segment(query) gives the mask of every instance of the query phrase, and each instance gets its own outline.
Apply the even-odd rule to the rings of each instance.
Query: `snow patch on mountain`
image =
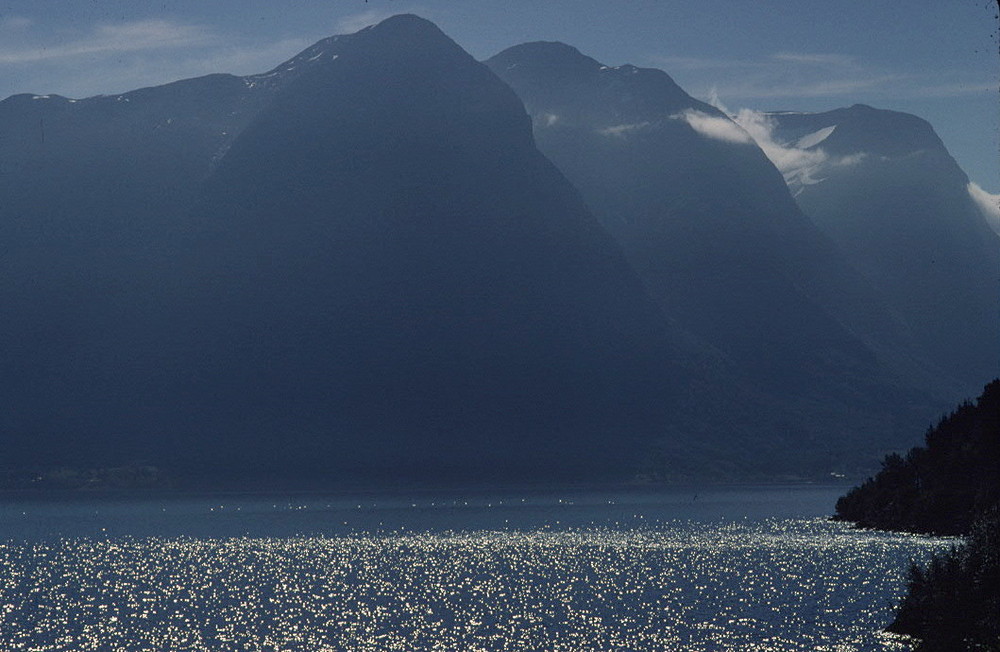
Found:
[[[815,146],[822,142],[831,135],[836,128],[836,124],[822,129],[802,137],[796,142],[795,147],[799,149],[807,149]]]

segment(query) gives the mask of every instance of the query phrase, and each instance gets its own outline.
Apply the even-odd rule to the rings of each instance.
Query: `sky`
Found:
[[[514,44],[538,40],[562,40],[607,65],[631,64],[663,69],[693,96],[718,103],[735,112],[741,109],[822,111],[858,103],[912,113],[928,120],[971,180],[990,193],[1000,193],[1000,50],[995,0],[561,0],[295,0],[281,4],[272,0],[0,0],[0,99],[16,93],[59,94],[75,98],[114,93],[215,72],[249,74],[267,71],[321,38],[354,31],[396,13],[415,13],[433,21],[476,58],[484,59]]]

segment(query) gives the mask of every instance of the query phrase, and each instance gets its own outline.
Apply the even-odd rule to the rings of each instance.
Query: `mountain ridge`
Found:
[[[859,270],[883,291],[889,305],[909,323],[923,350],[968,393],[1000,369],[1000,342],[996,337],[998,323],[996,270],[1000,265],[1000,240],[969,193],[969,179],[945,148],[929,123],[910,114],[858,106],[821,113],[773,115],[775,136],[787,142],[804,132],[837,125],[829,137],[811,149],[851,158],[848,164],[839,164],[832,156],[810,173],[823,181],[802,186],[795,198],[806,214],[833,240]]]
[[[668,411],[694,412],[676,404],[677,387],[690,373],[677,364],[669,327],[612,241],[581,203],[577,192],[533,146],[529,118],[514,93],[432,24],[405,16],[307,51],[268,80],[266,101],[246,104],[252,78],[215,77],[141,92],[142,97],[219,83],[235,90],[229,105],[208,113],[213,140],[192,142],[196,155],[170,177],[144,178],[148,157],[128,172],[143,182],[127,189],[140,203],[144,184],[178,184],[204,174],[193,188],[136,213],[144,223],[107,218],[107,211],[123,211],[118,188],[124,160],[99,179],[94,207],[81,211],[74,193],[51,197],[65,275],[96,266],[99,278],[67,287],[47,255],[10,259],[19,273],[1,289],[7,305],[54,306],[69,312],[58,332],[40,340],[29,335],[45,317],[29,309],[6,337],[6,351],[18,351],[35,372],[3,386],[21,409],[0,421],[4,433],[15,433],[12,458],[27,463],[78,459],[106,465],[101,456],[145,459],[219,480],[300,481],[325,477],[330,482],[514,478],[627,476],[641,458],[642,442],[669,426]],[[140,95],[90,102],[145,119]],[[38,232],[36,219],[9,246],[27,252]],[[75,432],[76,445],[57,447],[67,426]],[[125,119],[121,149],[135,142]],[[209,164],[224,137],[232,137],[220,158]],[[233,108],[242,122],[229,134]]]
[[[521,97],[427,20],[401,15],[357,33],[326,38],[267,72],[243,77],[221,74],[81,101],[20,95],[0,105],[0,163],[0,231],[6,246],[0,301],[16,318],[1,338],[4,399],[16,407],[0,417],[0,429],[15,461],[82,460],[101,466],[150,459],[220,480],[319,478],[441,479],[562,477],[751,478],[841,472],[887,445],[895,423],[920,413],[927,398],[884,383],[879,358],[856,323],[882,328],[878,311],[843,322],[815,296],[835,296],[839,283],[806,269],[819,241],[798,218],[788,193],[769,192],[782,178],[743,131],[716,109],[692,99],[661,70],[604,67],[570,46],[548,44],[602,85],[601,102],[566,104],[554,120],[525,110]],[[691,187],[712,190],[698,165],[719,167],[731,192],[706,204],[695,193],[637,195],[736,234],[689,247],[704,225],[663,222],[649,239],[633,229],[656,224],[659,212],[599,206],[592,215],[593,189],[538,152],[539,132],[570,129],[575,119],[621,161],[629,145],[659,132],[650,153],[672,148]],[[645,265],[667,267],[668,300],[652,301],[642,265],[622,255],[622,232],[632,229],[625,244],[645,247]],[[730,293],[709,309],[698,305],[698,289],[719,281]],[[764,256],[776,234],[804,245],[802,254]],[[633,160],[608,176],[632,189],[641,167]],[[825,376],[832,400],[800,388]],[[760,209],[751,220],[738,210],[744,199]],[[706,328],[692,329],[686,302]],[[586,83],[569,89],[586,98]]]
[[[583,192],[589,206],[619,242],[661,306],[682,325],[732,357],[737,371],[774,394],[795,395],[814,406],[826,395],[840,395],[841,408],[850,413],[864,400],[851,385],[864,386],[885,405],[869,405],[873,415],[891,403],[909,404],[906,375],[920,374],[925,387],[934,387],[932,370],[901,343],[907,338],[904,326],[880,308],[880,301],[865,279],[844,261],[836,246],[800,212],[781,175],[747,133],[719,110],[688,96],[664,72],[644,74],[634,67],[607,67],[561,43],[514,45],[486,62],[520,94],[533,118],[537,144]],[[905,429],[907,406],[898,415],[855,428]],[[797,408],[783,407],[791,415]]]

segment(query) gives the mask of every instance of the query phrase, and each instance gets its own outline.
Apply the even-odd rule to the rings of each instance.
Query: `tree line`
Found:
[[[911,449],[905,456],[891,454],[884,459],[880,472],[836,501],[835,520],[855,522],[860,527],[929,534],[965,536],[964,542],[943,554],[936,555],[924,566],[911,563],[907,592],[888,630],[921,639],[917,650],[924,652],[963,650],[1000,650],[1000,378],[989,383],[975,403],[967,401],[925,433],[925,445]]]

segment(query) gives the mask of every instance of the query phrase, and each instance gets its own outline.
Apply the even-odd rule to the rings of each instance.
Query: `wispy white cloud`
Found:
[[[556,114],[550,113],[544,113],[536,122],[537,124],[544,127],[550,127],[556,124],[560,121],[560,116]]]
[[[901,97],[939,98],[959,97],[987,93],[996,93],[998,89],[997,81],[971,81],[942,84],[927,84],[917,86],[900,94]]]
[[[956,71],[953,81],[943,84],[939,75],[932,77],[919,72],[895,70],[871,64],[856,56],[838,53],[790,52],[785,51],[749,59],[734,59],[707,57],[650,57],[651,62],[680,77],[681,84],[694,95],[705,98],[713,87],[727,97],[749,100],[796,98],[842,97],[855,101],[858,96],[911,98],[934,97],[961,97],[996,89],[996,79],[985,79],[963,71]]]
[[[175,48],[188,48],[207,45],[217,40],[211,31],[203,26],[162,20],[146,20],[117,24],[99,24],[80,37],[63,42],[33,47],[0,47],[0,65],[25,64],[72,58],[89,55],[116,54]]]
[[[967,187],[968,192],[979,208],[990,227],[997,233],[1000,234],[1000,194],[992,194],[986,191],[974,182],[970,182]]]
[[[787,142],[777,137],[775,120],[764,113],[749,109],[741,109],[732,117],[753,139],[782,174],[791,191],[796,195],[805,186],[820,183],[832,168],[845,167],[856,165],[867,159],[867,153],[859,152],[844,156],[832,156],[820,146],[823,140],[835,130],[836,125],[830,125],[793,142]]]
[[[749,144],[754,142],[749,133],[732,121],[724,117],[716,115],[710,115],[701,111],[693,110],[688,110],[673,117],[677,119],[682,119],[698,133],[706,137],[727,142],[743,144]]]
[[[318,38],[298,37],[251,44],[237,37],[220,33],[203,25],[166,20],[145,20],[108,24],[100,24],[54,35],[46,34],[26,23],[27,31],[17,39],[0,39],[0,79],[16,80],[18,88],[0,86],[0,98],[14,92],[56,93],[72,97],[84,97],[98,93],[111,94],[211,73],[224,72],[242,75],[264,72],[309,46]],[[6,69],[16,74],[3,75]]]
[[[309,39],[284,39],[258,47],[232,46],[200,50],[196,53],[180,57],[163,57],[147,56],[137,57],[111,70],[95,71],[92,76],[84,72],[78,83],[81,90],[95,87],[104,88],[106,94],[198,76],[222,72],[239,75],[255,74],[265,72],[300,52],[313,43]],[[71,92],[62,94],[75,95]]]
[[[735,59],[704,57],[654,56],[649,60],[655,65],[662,68],[668,72],[682,70],[699,70],[722,69],[726,70],[752,68],[761,68],[768,65],[764,62],[745,59]]]
[[[606,136],[619,137],[623,137],[628,134],[645,128],[650,126],[650,122],[646,121],[637,123],[621,124],[601,129],[597,132]]]
[[[0,31],[9,32],[14,32],[26,30],[34,25],[34,20],[28,17],[12,15],[0,19]]]
[[[226,47],[215,48],[198,56],[185,59],[181,62],[183,69],[193,71],[197,74],[207,74],[217,72],[225,72],[240,75],[247,75],[265,72],[309,47],[316,40],[307,38],[286,38],[256,46],[234,45]],[[164,68],[169,69],[169,65]]]
[[[818,174],[830,157],[820,148],[801,148],[779,141],[775,136],[775,124],[772,118],[761,112],[749,109],[741,109],[733,117],[761,148],[783,175],[788,185],[795,191],[806,185],[811,185],[819,182]]]
[[[859,93],[885,93],[890,85],[897,84],[909,78],[908,75],[887,74],[879,76],[849,77],[826,79],[810,79],[804,78],[779,80],[767,78],[745,78],[726,83],[714,83],[715,88],[721,88],[727,96],[754,99],[801,97],[817,98],[822,97],[855,96]]]
[[[856,165],[869,158],[869,154],[865,152],[855,152],[857,153],[831,159],[831,164],[837,167],[848,167]]]
[[[841,54],[811,53],[783,52],[771,54],[769,58],[775,61],[804,64],[813,64],[847,66],[854,66],[856,63],[856,58],[852,56]]]

